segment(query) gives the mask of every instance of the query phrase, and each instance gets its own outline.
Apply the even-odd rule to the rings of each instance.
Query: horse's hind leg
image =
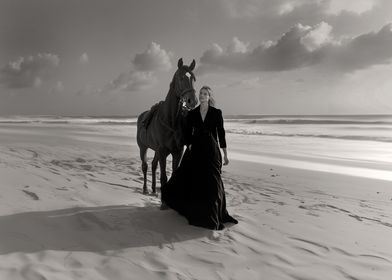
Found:
[[[159,153],[155,152],[154,157],[152,163],[152,191],[155,195],[156,191],[156,171],[158,163],[158,158],[159,160],[158,154]]]
[[[146,194],[147,194],[147,172],[148,168],[147,157],[147,148],[145,147],[140,147],[140,156],[142,163],[142,169],[144,182],[143,185],[143,193]]]

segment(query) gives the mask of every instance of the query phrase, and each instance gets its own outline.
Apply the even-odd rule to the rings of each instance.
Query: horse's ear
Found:
[[[181,57],[178,61],[178,68],[181,68],[183,65],[183,61]]]
[[[190,66],[189,67],[190,70],[193,71],[195,67],[196,63],[194,59],[193,60]]]

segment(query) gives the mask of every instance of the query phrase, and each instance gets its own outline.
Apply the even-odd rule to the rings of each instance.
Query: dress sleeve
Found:
[[[218,110],[217,131],[219,140],[219,144],[221,148],[225,148],[227,147],[226,143],[225,134],[224,123],[223,119],[222,112],[221,110]]]

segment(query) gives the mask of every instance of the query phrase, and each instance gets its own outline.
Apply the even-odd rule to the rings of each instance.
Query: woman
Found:
[[[229,163],[227,155],[225,133],[223,122],[222,111],[213,107],[214,101],[211,95],[211,91],[210,87],[204,86],[200,90],[199,97],[200,105],[190,112],[187,117],[187,126],[185,137],[187,148],[180,165],[177,170],[173,173],[167,184],[163,185],[161,190],[162,196],[162,208],[168,206],[175,210],[187,218],[190,224],[216,230],[220,230],[224,228],[223,223],[229,222],[237,224],[239,222],[229,215],[226,209],[226,201],[224,187],[221,177],[222,157],[218,146],[222,148],[224,156],[224,166]]]

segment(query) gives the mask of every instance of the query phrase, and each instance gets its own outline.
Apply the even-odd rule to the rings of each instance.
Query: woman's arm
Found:
[[[218,116],[217,131],[219,140],[219,144],[223,152],[224,156],[224,165],[227,165],[229,162],[227,154],[227,147],[225,135],[224,122],[222,114],[222,111],[218,109]]]
[[[219,142],[220,148],[225,148],[227,147],[226,143],[225,134],[224,123],[222,113],[222,111],[218,109],[217,120],[217,130]]]
[[[229,160],[227,154],[227,148],[222,148],[224,155],[224,160],[223,165],[225,165],[229,164]]]

